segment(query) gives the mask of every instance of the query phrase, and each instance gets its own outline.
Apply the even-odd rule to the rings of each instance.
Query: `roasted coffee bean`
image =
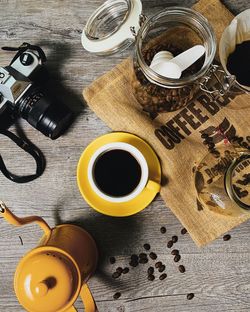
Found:
[[[229,241],[231,239],[231,235],[229,234],[225,235],[223,237],[224,242],[225,241]]]
[[[181,258],[181,256],[179,254],[174,257],[174,262],[179,262]]]
[[[179,255],[179,250],[174,249],[174,250],[171,251],[171,254],[174,255]]]
[[[162,234],[166,233],[166,228],[165,227],[161,227],[160,231]]]
[[[206,140],[206,142],[210,143],[213,142],[213,138],[208,136]]]
[[[212,149],[215,147],[215,144],[211,142],[211,144],[209,141],[208,146],[211,150]]]
[[[116,279],[119,278],[121,274],[119,272],[115,272],[112,274],[112,278]]]
[[[138,261],[132,261],[132,259],[129,263],[129,265],[133,267],[137,267],[138,265]]]
[[[172,236],[172,240],[174,244],[175,243],[178,241],[178,236],[174,235],[176,236]]]
[[[167,247],[170,248],[173,246],[173,241],[171,240],[167,243]]]
[[[121,297],[121,293],[119,292],[118,292],[114,294],[113,297],[115,300],[119,299]]]
[[[165,265],[161,265],[158,270],[161,274],[165,269]]]
[[[153,252],[152,251],[149,255],[149,256],[152,260],[156,260],[157,259],[157,255]]]
[[[160,280],[164,280],[167,276],[167,275],[168,274],[165,273],[161,274],[159,278]]]
[[[181,264],[178,268],[181,273],[184,273],[185,271],[185,267],[182,265]]]
[[[150,251],[150,247],[151,248],[149,244],[144,244],[144,249],[148,251],[149,249]]]
[[[140,258],[139,261],[140,264],[144,264],[148,263],[148,258]]]
[[[110,264],[114,264],[116,261],[115,257],[110,257],[109,262],[110,260]]]
[[[155,278],[156,277],[152,274],[150,274],[149,276],[148,274],[148,279],[149,281],[153,281]]]
[[[188,295],[187,293],[187,298],[188,300],[192,300],[194,298],[194,294],[193,293],[189,293]]]
[[[183,235],[187,233],[187,231],[184,227],[181,231],[182,236]]]
[[[127,267],[125,268],[124,268],[122,272],[123,274],[127,274],[129,272],[129,268]]]
[[[133,254],[132,256],[131,254],[131,260],[134,261],[138,261],[139,257],[137,255]]]
[[[140,253],[139,256],[140,260],[142,258],[147,258],[147,254],[145,253]]]
[[[213,179],[211,178],[207,180],[207,184],[211,184],[213,181]]]
[[[116,269],[116,273],[117,271],[120,275],[123,271],[123,268],[119,267]]]
[[[154,272],[154,268],[153,267],[149,267],[147,271],[148,273],[148,275],[152,275]]]
[[[162,264],[162,262],[158,261],[160,262],[156,262],[155,264],[155,268],[159,268]]]
[[[208,138],[210,136],[206,133],[203,133],[201,136],[201,138]]]

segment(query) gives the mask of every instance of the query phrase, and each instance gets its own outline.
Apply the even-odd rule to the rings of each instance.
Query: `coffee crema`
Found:
[[[142,172],[141,167],[135,157],[125,150],[115,149],[116,150],[111,150],[104,153],[97,159],[94,165],[94,169],[93,173],[95,182],[97,186],[101,191],[107,195],[115,197],[122,197],[128,195],[133,192],[140,182]]]

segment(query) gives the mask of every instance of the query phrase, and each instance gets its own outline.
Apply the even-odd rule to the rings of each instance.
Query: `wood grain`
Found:
[[[47,161],[46,170],[42,177],[31,183],[24,185],[13,184],[0,174],[0,197],[20,216],[35,214],[43,216],[51,226],[65,222],[80,224],[94,236],[100,249],[100,261],[97,274],[91,279],[90,284],[99,308],[100,312],[129,312],[150,311],[157,312],[176,311],[185,312],[250,311],[250,246],[248,241],[249,229],[249,222],[232,231],[232,239],[225,243],[221,238],[202,250],[197,248],[188,235],[180,235],[181,226],[178,221],[164,205],[159,197],[146,209],[138,215],[122,219],[110,218],[99,214],[92,210],[81,197],[76,184],[76,168],[77,162],[84,148],[96,137],[110,131],[84,104],[81,95],[83,87],[124,59],[132,50],[110,57],[103,58],[91,55],[82,49],[80,42],[80,35],[87,18],[102,1],[98,0],[64,0],[58,1],[0,0],[0,46],[9,45],[16,46],[25,41],[41,45],[47,53],[49,69],[56,81],[66,89],[68,104],[82,108],[76,121],[66,135],[52,142],[22,120],[21,125],[28,137],[42,149]],[[25,253],[36,245],[42,233],[36,226],[31,225],[16,229],[0,219],[1,238],[0,243],[0,311],[23,311],[18,303],[13,290],[13,278],[16,266],[19,260]],[[115,281],[110,277],[116,266],[127,266],[130,254],[142,252],[145,242],[149,242],[160,260],[166,264],[167,279],[163,281],[157,279],[153,282],[147,281],[146,270],[149,265],[141,265]],[[29,158],[6,139],[1,136],[1,153],[13,172],[22,173],[32,172],[34,168],[33,160]],[[148,15],[154,14],[171,2],[179,4],[191,5],[196,1],[185,1],[147,0],[143,2],[144,12]],[[180,237],[175,247],[179,249],[182,257],[181,261],[186,267],[185,275],[179,272],[166,243],[175,233]],[[249,7],[249,1],[224,0],[224,2],[235,14]],[[11,59],[12,54],[0,51],[0,64],[5,67]],[[118,301],[113,301],[113,295],[117,290],[123,294]],[[116,257],[117,263],[111,267],[108,260],[111,255]],[[188,302],[185,295],[189,292],[195,293],[195,298]],[[159,228],[163,225],[167,227],[167,233],[162,235]],[[82,304],[79,300],[76,305],[79,311],[83,311]],[[60,97],[61,88],[55,89]],[[23,241],[21,246],[20,235]]]

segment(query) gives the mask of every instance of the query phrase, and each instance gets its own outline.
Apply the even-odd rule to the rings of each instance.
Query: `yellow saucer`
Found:
[[[79,161],[77,169],[77,181],[79,189],[83,197],[89,205],[99,212],[106,215],[120,217],[129,216],[137,213],[147,207],[153,200],[157,193],[151,189],[146,188],[135,198],[129,201],[122,203],[114,203],[104,200],[93,191],[88,180],[88,174],[87,174],[89,162],[92,156],[101,146],[114,142],[122,142],[130,144],[136,147],[144,156],[148,164],[149,170],[149,179],[160,184],[161,180],[161,168],[159,160],[153,149],[142,139],[134,135],[123,132],[114,132],[101,136],[88,145],[82,154]]]

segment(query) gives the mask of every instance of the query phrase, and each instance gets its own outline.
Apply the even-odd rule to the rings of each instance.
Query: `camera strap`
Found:
[[[0,129],[0,134],[4,135],[10,139],[18,146],[33,157],[36,163],[36,173],[31,175],[21,176],[16,175],[10,172],[7,168],[5,164],[1,155],[0,153],[0,170],[6,178],[16,183],[26,183],[31,181],[41,176],[45,169],[45,159],[43,155],[39,149],[29,141],[24,139],[17,136],[13,133],[9,131],[4,129]]]

